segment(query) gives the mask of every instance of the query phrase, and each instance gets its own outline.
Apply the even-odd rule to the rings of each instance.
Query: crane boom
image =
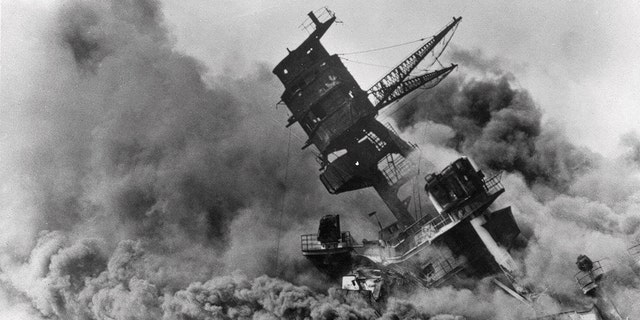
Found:
[[[390,95],[386,97],[384,101],[380,101],[375,107],[379,110],[403,97],[422,86],[433,81],[433,86],[436,85],[457,67],[456,63],[452,65],[446,68],[438,70],[408,79],[400,83]]]
[[[381,102],[386,100],[388,96],[392,94],[401,83],[434,48],[441,41],[445,38],[446,34],[450,32],[460,21],[461,17],[455,18],[454,16],[453,21],[432,38],[386,75],[378,82],[369,89],[368,92],[373,101],[372,100],[373,105],[377,105]]]

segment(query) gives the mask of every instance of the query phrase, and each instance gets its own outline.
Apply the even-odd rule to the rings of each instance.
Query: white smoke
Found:
[[[362,300],[333,289],[299,254],[298,235],[316,229],[319,216],[338,212],[353,234],[371,237],[376,226],[363,215],[379,204],[372,193],[358,192],[351,195],[329,197],[312,174],[318,168],[310,152],[299,152],[295,130],[287,159],[288,132],[282,128],[284,116],[274,125],[274,105],[282,88],[266,66],[256,63],[251,74],[212,78],[202,63],[175,50],[174,41],[163,20],[161,8],[154,0],[68,1],[51,3],[3,2],[2,55],[2,99],[0,209],[0,319],[268,319],[287,318],[340,319],[402,318],[437,319],[512,319],[532,312],[482,281],[465,290],[446,287],[391,300],[385,314],[379,315]],[[503,204],[513,206],[521,226],[533,241],[521,256],[528,281],[546,287],[551,297],[540,302],[544,310],[559,310],[562,302],[581,303],[579,291],[572,282],[575,257],[581,253],[623,261],[627,238],[638,232],[640,199],[638,167],[633,146],[628,156],[613,163],[598,160],[587,170],[569,170],[574,148],[554,158],[566,143],[542,132],[535,148],[558,146],[537,160],[558,165],[563,192],[544,184],[548,180],[524,179],[516,172],[506,177]],[[454,126],[432,124],[421,129],[416,124],[413,134],[423,136],[421,143],[441,159],[430,159],[440,169],[458,154],[444,143],[459,133]],[[637,297],[638,285],[627,268],[616,273],[620,283],[614,287],[616,299]],[[627,145],[634,146],[634,138],[627,138]],[[629,307],[629,316],[639,311]]]
[[[460,313],[471,317],[508,319],[525,318],[551,313],[555,310],[588,307],[590,301],[581,294],[573,276],[578,271],[574,263],[578,255],[585,254],[596,260],[604,259],[602,263],[610,273],[610,294],[615,295],[614,301],[626,315],[632,318],[640,315],[629,303],[640,291],[639,269],[634,269],[627,248],[640,239],[640,171],[636,161],[637,137],[632,133],[624,136],[621,143],[630,150],[618,159],[606,159],[588,150],[575,146],[567,140],[561,128],[551,122],[542,122],[540,110],[530,97],[527,91],[513,84],[512,76],[500,69],[498,59],[487,59],[479,52],[452,55],[464,59],[460,62],[474,74],[479,72],[482,76],[467,77],[460,75],[427,92],[402,109],[394,112],[397,121],[409,140],[418,141],[423,159],[441,168],[460,154],[469,155],[488,171],[508,171],[503,177],[506,192],[498,199],[497,207],[511,206],[520,227],[530,243],[522,252],[514,252],[521,262],[524,273],[524,281],[544,294],[544,299],[530,309],[515,313],[505,312],[514,308],[489,307],[486,313],[471,311]],[[458,305],[475,306],[471,302]],[[424,133],[428,133],[430,138],[423,138]],[[493,306],[503,303],[489,303]]]

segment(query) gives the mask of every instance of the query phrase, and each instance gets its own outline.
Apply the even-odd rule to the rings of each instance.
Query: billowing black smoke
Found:
[[[312,175],[318,168],[310,152],[298,152],[300,131],[282,129],[286,116],[274,108],[282,88],[265,64],[257,63],[250,74],[211,75],[202,63],[176,50],[157,0],[70,1],[31,8],[19,3],[4,6],[2,53],[2,103],[0,205],[0,319],[373,319],[463,319],[458,314],[473,319],[511,319],[531,316],[529,309],[483,282],[471,289],[444,288],[425,291],[403,299],[391,298],[385,314],[378,315],[364,301],[327,287],[326,282],[299,255],[299,235],[315,230],[319,216],[338,212],[355,236],[372,237],[376,226],[364,219],[372,204],[381,202],[365,191],[331,198]],[[554,298],[576,295],[572,256],[584,252],[601,256],[616,253],[626,244],[622,236],[637,233],[640,219],[635,192],[640,184],[633,174],[619,175],[624,166],[581,173],[594,165],[590,154],[567,143],[563,136],[540,122],[540,113],[524,90],[514,88],[508,76],[501,75],[480,80],[452,78],[398,114],[402,127],[414,126],[427,119],[450,127],[454,134],[443,143],[470,155],[483,166],[519,172],[531,182],[569,190],[571,195],[557,195],[549,202],[540,202],[516,174],[506,176],[507,200],[513,206],[519,222],[534,236],[526,252],[521,253],[526,279],[546,285]],[[627,280],[617,293],[637,297],[637,285]],[[552,298],[545,311],[558,309]],[[632,163],[635,156],[632,150],[624,163]]]
[[[390,114],[408,138],[417,142],[421,148],[420,155],[430,162],[443,166],[462,154],[471,157],[482,169],[508,171],[503,179],[507,192],[498,200],[498,204],[512,206],[523,234],[529,239],[527,247],[521,252],[514,252],[522,261],[523,280],[552,296],[554,302],[541,309],[549,313],[561,304],[588,305],[588,301],[576,291],[574,259],[584,252],[597,259],[609,259],[610,280],[616,283],[610,291],[619,310],[627,315],[637,315],[640,311],[631,301],[639,296],[638,267],[630,259],[627,247],[640,240],[640,192],[640,176],[637,163],[637,136],[633,133],[624,136],[622,142],[627,151],[622,158],[607,159],[569,142],[560,127],[551,120],[544,122],[541,111],[527,91],[514,85],[517,81],[514,76],[503,71],[501,59],[486,59],[479,51],[472,52],[457,50],[453,55],[467,71],[466,75],[455,74],[436,87],[425,92]],[[487,315],[457,308],[460,314],[482,317]],[[513,319],[514,315],[500,315],[502,308],[492,317]]]
[[[261,222],[276,229],[285,193],[290,214],[284,216],[285,223],[303,223],[307,217],[315,218],[330,207],[330,203],[321,201],[319,183],[307,183],[306,173],[315,171],[317,166],[310,153],[290,152],[289,176],[285,182],[288,136],[282,124],[273,120],[280,86],[265,65],[257,64],[252,76],[237,75],[207,79],[207,70],[197,61],[174,50],[172,41],[166,30],[157,1],[116,1],[110,2],[68,1],[56,12],[53,33],[60,41],[49,43],[56,64],[43,65],[45,76],[32,84],[43,91],[32,94],[34,101],[25,101],[23,121],[34,126],[19,129],[26,151],[17,155],[22,171],[34,184],[38,208],[46,213],[39,219],[40,228],[71,229],[90,220],[101,235],[118,238],[143,236],[147,238],[163,239],[176,233],[209,246],[224,247],[230,242],[230,223],[243,210],[257,209],[265,216]],[[297,150],[301,143],[293,136],[290,149]],[[310,198],[319,198],[318,202],[302,201]],[[41,123],[47,124],[45,128],[35,127]],[[74,64],[81,70],[71,69]]]
[[[11,144],[3,145],[2,190],[11,190],[2,205],[1,220],[8,226],[1,236],[1,309],[5,308],[5,295],[24,295],[28,312],[38,318],[85,319],[129,317],[114,296],[141,293],[140,305],[188,287],[191,283],[225,275],[239,269],[250,277],[266,274],[326,288],[303,258],[298,255],[298,235],[315,230],[318,217],[339,211],[367,212],[358,206],[373,195],[362,194],[346,199],[328,199],[319,181],[308,177],[318,169],[312,154],[299,152],[298,132],[284,129],[285,115],[274,108],[282,88],[265,64],[256,63],[250,75],[211,76],[200,62],[175,50],[172,38],[165,27],[159,3],[153,0],[73,1],[36,9],[17,4],[8,10],[33,13],[42,17],[27,25],[28,16],[10,15],[8,36],[24,33],[23,24],[34,34],[29,45],[3,43],[3,109],[9,118],[1,133]],[[117,276],[108,274],[124,253],[140,258]],[[101,307],[93,299],[112,300],[113,307]],[[353,225],[368,226],[358,215],[352,215]],[[132,239],[145,250],[135,251],[126,243]],[[252,308],[259,303],[247,298]],[[145,314],[142,308],[130,311]],[[157,315],[152,309],[146,318]]]
[[[329,290],[328,295],[317,294],[306,287],[294,285],[285,281],[265,276],[251,279],[237,273],[225,276],[211,278],[203,282],[194,282],[183,288],[170,289],[164,282],[167,275],[157,266],[154,255],[146,252],[143,244],[135,241],[124,241],[120,243],[107,261],[103,260],[103,255],[94,242],[86,241],[71,244],[60,234],[51,233],[43,236],[31,257],[32,264],[46,257],[38,255],[52,250],[42,250],[56,242],[60,246],[50,259],[48,270],[41,270],[40,279],[34,283],[30,294],[43,290],[34,299],[34,307],[45,315],[52,315],[61,319],[243,319],[251,318],[266,319],[302,319],[311,317],[315,319],[372,319],[377,314],[362,298],[343,296],[340,291]]]
[[[444,141],[445,145],[471,157],[483,168],[521,173],[529,183],[541,183],[559,190],[566,190],[569,183],[582,173],[593,167],[596,156],[587,150],[575,146],[567,141],[561,131],[550,124],[543,125],[541,121],[542,113],[526,90],[515,88],[513,75],[500,70],[498,61],[482,59],[479,52],[472,53],[458,49],[452,56],[462,59],[463,68],[473,68],[486,74],[480,79],[455,74],[438,86],[429,90],[392,114],[402,130],[427,121],[451,127],[455,135]]]

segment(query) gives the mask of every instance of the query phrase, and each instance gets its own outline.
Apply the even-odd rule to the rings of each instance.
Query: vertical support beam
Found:
[[[373,186],[376,191],[391,211],[400,224],[404,227],[409,226],[415,222],[414,218],[413,218],[404,205],[402,201],[399,200],[397,195],[398,189],[392,186],[389,186],[383,176],[379,178]]]
[[[483,243],[499,265],[512,274],[516,274],[519,270],[518,266],[508,252],[503,248],[497,244],[497,243],[490,234],[483,226],[484,223],[486,223],[486,218],[482,215],[477,217],[470,220],[472,226],[482,241]]]

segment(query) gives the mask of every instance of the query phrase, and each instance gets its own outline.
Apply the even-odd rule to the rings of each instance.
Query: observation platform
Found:
[[[575,278],[578,284],[582,290],[585,295],[598,287],[598,283],[604,275],[604,270],[600,262],[601,261],[594,261],[592,269],[588,271],[580,271],[576,273]]]
[[[362,245],[357,243],[347,230],[346,232],[342,232],[340,238],[335,242],[327,242],[323,243],[318,240],[318,233],[301,235],[301,249],[304,255],[322,255],[343,253],[350,252],[352,249],[362,247]]]

